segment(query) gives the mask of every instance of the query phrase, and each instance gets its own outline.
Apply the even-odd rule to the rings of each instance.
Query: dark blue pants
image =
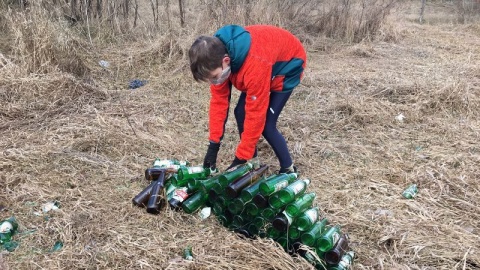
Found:
[[[270,95],[269,105],[267,113],[265,126],[262,134],[274,151],[280,163],[280,168],[288,168],[293,164],[284,136],[277,130],[276,124],[279,116],[283,108],[291,95],[292,91],[287,92],[271,92]],[[239,133],[241,135],[244,129],[245,113],[245,105],[246,93],[242,93],[234,110],[234,114],[236,119]],[[257,154],[257,150],[255,150],[254,158]]]

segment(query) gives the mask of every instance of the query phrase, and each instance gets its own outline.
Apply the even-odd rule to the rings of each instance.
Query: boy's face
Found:
[[[214,70],[210,71],[209,77],[206,79],[212,84],[220,84],[224,82],[228,77],[230,73],[230,59],[227,54],[223,59],[222,61],[222,65]]]

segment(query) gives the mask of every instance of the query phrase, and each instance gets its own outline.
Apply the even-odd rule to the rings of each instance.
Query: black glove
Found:
[[[220,147],[220,143],[218,143],[210,142],[207,152],[204,159],[203,167],[206,168],[216,169],[216,165],[217,155]]]
[[[239,159],[235,156],[235,158],[232,163],[227,169],[227,171],[237,166],[238,165],[243,164],[247,162],[247,160],[243,160]]]

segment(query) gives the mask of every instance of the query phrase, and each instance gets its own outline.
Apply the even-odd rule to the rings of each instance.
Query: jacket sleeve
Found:
[[[263,132],[265,124],[270,95],[271,71],[271,66],[263,62],[257,62],[249,69],[250,71],[245,75],[246,81],[247,94],[246,99],[244,130],[241,135],[241,139],[236,151],[236,157],[243,160],[248,160],[252,158],[259,139]]]
[[[226,82],[220,85],[211,85],[210,88],[211,96],[210,100],[209,117],[209,140],[212,142],[219,143],[223,137],[224,133],[225,125],[228,117],[229,105],[231,94],[231,84],[228,79]]]

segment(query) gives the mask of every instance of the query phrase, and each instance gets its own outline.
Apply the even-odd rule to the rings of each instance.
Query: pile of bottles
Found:
[[[355,255],[350,249],[348,235],[341,232],[340,225],[331,225],[326,218],[322,217],[318,207],[314,205],[315,193],[306,191],[311,181],[307,179],[299,179],[297,173],[287,173],[267,175],[267,165],[255,166],[248,162],[222,173],[200,166],[192,166],[186,161],[155,159],[152,167],[145,169],[145,178],[152,182],[132,200],[135,205],[146,208],[149,213],[158,214],[161,210],[168,203],[172,209],[178,210],[182,209],[185,213],[192,213],[205,206],[209,206],[221,224],[234,232],[249,238],[266,237],[273,239],[291,254],[299,254],[318,269],[339,270],[350,269]]]

